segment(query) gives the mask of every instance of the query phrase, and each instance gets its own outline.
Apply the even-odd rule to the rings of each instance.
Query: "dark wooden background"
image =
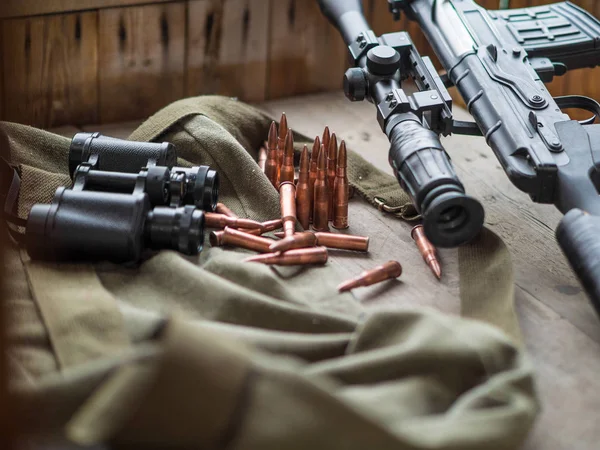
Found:
[[[24,0],[1,0],[0,31],[0,118],[46,128],[69,124],[78,125],[116,122],[144,118],[170,102],[188,96],[211,93],[235,96],[250,102],[338,89],[346,66],[346,50],[338,34],[321,16],[315,0]],[[377,34],[408,28],[421,51],[428,54],[429,48],[415,24],[393,21],[385,0],[363,0],[366,14]],[[571,74],[553,83],[552,90],[554,94],[581,93],[598,98],[600,88],[592,81],[589,70]],[[600,2],[592,0],[574,1],[595,14],[600,14]],[[549,3],[542,0],[512,0],[511,7],[518,7]],[[479,3],[488,8],[497,8],[500,0],[484,0]]]

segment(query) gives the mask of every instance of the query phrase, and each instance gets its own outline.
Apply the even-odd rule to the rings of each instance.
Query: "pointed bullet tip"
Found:
[[[435,275],[438,279],[439,280],[441,280],[441,275],[442,275],[441,271],[441,267],[438,261],[432,261],[430,265],[431,269]]]

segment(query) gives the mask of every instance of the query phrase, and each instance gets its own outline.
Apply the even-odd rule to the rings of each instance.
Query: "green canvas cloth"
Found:
[[[19,412],[31,427],[29,438],[45,442],[67,440],[84,445],[105,442],[119,449],[153,448],[306,449],[516,449],[524,439],[536,418],[537,404],[531,367],[518,343],[518,329],[512,306],[512,270],[507,249],[490,231],[483,232],[479,240],[460,250],[462,312],[478,320],[449,316],[431,310],[399,309],[372,312],[362,307],[351,294],[337,294],[336,285],[342,280],[332,266],[308,268],[274,267],[242,262],[248,251],[206,247],[199,257],[186,257],[171,251],[162,251],[133,267],[108,264],[50,264],[31,261],[17,246],[9,247],[3,264],[8,277],[3,296],[9,316],[11,390],[19,401]],[[177,102],[148,120],[130,138],[174,142],[182,165],[208,164],[219,171],[222,182],[220,199],[241,216],[263,221],[279,216],[278,194],[255,164],[257,150],[266,135],[270,119],[258,110],[231,99],[219,97],[201,97]],[[34,202],[49,202],[56,187],[67,184],[68,139],[21,125],[2,123],[1,128],[9,135],[11,162],[19,167],[22,183],[17,211],[24,218]],[[356,188],[374,204],[378,183],[387,186],[384,201],[394,207],[406,206],[407,199],[399,188],[392,189],[391,179],[354,155],[350,158],[371,185]]]

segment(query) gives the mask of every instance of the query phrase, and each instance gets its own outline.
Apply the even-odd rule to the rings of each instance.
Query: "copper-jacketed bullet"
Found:
[[[297,233],[292,236],[285,237],[281,240],[273,242],[270,247],[270,252],[282,252],[287,251],[292,249],[303,248],[315,247],[317,244],[317,237],[314,233],[310,232],[303,232],[301,233]]]
[[[317,245],[335,249],[349,250],[356,251],[367,252],[369,245],[369,237],[363,236],[343,234],[322,232],[312,232],[317,238]],[[284,234],[280,232],[273,233],[276,237],[283,238]]]
[[[305,145],[301,154],[299,175],[298,182],[296,186],[296,206],[297,218],[304,229],[309,229],[310,209],[311,199],[309,193],[309,162],[308,149]]]
[[[259,236],[265,233],[281,228],[283,224],[281,219],[276,219],[274,220],[266,221],[261,223],[261,228],[243,229],[243,232]]]
[[[257,163],[261,171],[264,173],[265,171],[267,156],[267,152],[266,148],[261,146],[259,150]]]
[[[227,226],[234,228],[246,228],[250,229],[261,228],[261,223],[253,220],[236,218],[230,217],[223,214],[205,212],[205,226],[209,228],[223,228]]]
[[[310,210],[309,214],[310,218],[311,223],[313,219],[314,204],[313,206],[314,196],[314,185],[317,178],[318,164],[318,159],[321,145],[319,136],[317,136],[314,141],[310,157],[309,184],[309,188]]]
[[[333,191],[333,227],[337,229],[345,229],[349,227],[348,218],[349,186],[347,174],[347,154],[345,142],[342,140],[340,145],[337,163],[336,177],[334,178]]]
[[[278,143],[277,134],[277,127],[274,121],[271,124],[269,131],[267,145],[267,160],[265,164],[265,174],[271,183],[276,187],[277,185],[278,172],[279,168],[278,152],[277,141]]]
[[[324,146],[326,151],[327,151],[329,147],[330,137],[331,136],[330,131],[328,126],[326,126],[324,130],[323,135],[321,140],[321,144]]]
[[[280,193],[280,198],[281,218],[283,222],[283,230],[286,237],[293,235],[295,230],[296,216],[295,187],[292,182],[285,182],[281,184],[279,189]]]
[[[223,214],[229,217],[235,218],[239,217],[230,209],[225,205],[222,203],[217,203],[215,210],[216,213]]]
[[[246,259],[243,261],[250,262],[258,262],[266,264],[291,265],[326,264],[328,257],[327,249],[324,247],[316,247],[314,248],[307,248],[290,250],[283,253],[271,253],[253,256]]]
[[[338,292],[346,292],[358,287],[368,286],[390,279],[398,278],[402,272],[402,266],[396,261],[388,261],[387,263],[370,270],[363,272],[358,276],[342,283],[338,287]]]
[[[270,253],[270,246],[274,241],[270,239],[248,233],[228,227],[226,227],[223,231],[213,232],[210,235],[210,241],[212,246],[226,245],[239,247],[263,253]]]
[[[331,136],[328,149],[327,162],[327,175],[329,191],[330,200],[329,201],[329,220],[333,222],[334,214],[334,184],[336,176],[337,162],[337,151],[338,153],[337,138],[334,132]]]
[[[294,144],[292,131],[288,130],[285,143],[283,163],[281,167],[280,178],[280,183],[287,182],[285,181],[294,182]]]
[[[277,187],[281,182],[280,176],[281,174],[281,168],[283,164],[284,158],[285,145],[288,128],[286,113],[282,113],[282,115],[280,119],[278,141],[277,145],[278,151],[278,164]]]
[[[317,179],[314,185],[313,214],[313,229],[317,231],[329,231],[328,221],[329,209],[329,193],[326,172],[326,150],[322,144],[320,151],[318,165]]]
[[[415,242],[424,260],[438,279],[441,279],[441,266],[437,258],[436,249],[427,238],[422,225],[416,225],[411,232],[411,236]]]

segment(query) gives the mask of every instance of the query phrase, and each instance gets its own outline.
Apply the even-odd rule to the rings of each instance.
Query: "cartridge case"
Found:
[[[327,152],[329,145],[331,135],[330,130],[328,126],[327,125],[324,129],[324,130],[321,141],[321,146],[322,144]]]
[[[337,164],[337,154],[338,150],[337,143],[337,138],[335,134],[336,133],[332,133],[330,139],[327,156],[327,175],[329,191],[329,220],[333,222],[334,214],[334,184],[336,176]]]
[[[310,200],[309,219],[311,223],[313,219],[313,213],[314,207],[313,203],[314,199],[314,185],[316,181],[317,177],[318,165],[318,160],[321,144],[319,136],[317,136],[314,141],[310,157],[309,180],[309,190],[308,194]]]
[[[322,264],[326,264],[328,257],[328,253],[326,247],[315,247],[313,248],[307,248],[290,250],[283,253],[271,253],[253,256],[243,260],[246,262],[258,262],[266,264],[289,265],[299,265]]]
[[[281,216],[283,223],[283,230],[286,237],[293,235],[295,230],[296,216],[295,187],[292,182],[285,182],[280,185],[280,200]]]
[[[264,233],[276,230],[277,229],[282,228],[283,224],[283,223],[282,219],[273,219],[275,220],[271,220],[263,222],[262,221],[260,232],[261,230],[261,234]]]
[[[416,225],[411,232],[411,236],[415,242],[424,260],[437,278],[441,280],[441,266],[438,260],[436,249],[427,238],[422,225]]]
[[[311,232],[316,236],[317,240],[316,245],[323,246],[329,248],[364,252],[368,252],[370,237],[344,234],[321,232]],[[277,232],[273,234],[279,238],[283,238],[284,234],[281,232]]]
[[[265,172],[267,156],[267,151],[265,147],[261,147],[259,150],[257,164],[258,162],[259,167],[263,173]]]
[[[296,206],[297,218],[304,229],[308,229],[310,224],[309,220],[311,199],[309,195],[309,164],[308,148],[304,146],[301,156],[298,182],[296,186]]]
[[[292,130],[288,130],[285,143],[284,156],[283,163],[281,168],[280,177],[280,183],[287,182],[294,182],[294,146],[293,135]]]
[[[205,226],[209,228],[223,228],[227,226],[234,228],[245,228],[252,229],[256,228],[261,229],[261,223],[253,220],[236,218],[230,217],[223,214],[205,212]]]
[[[226,245],[243,248],[263,253],[270,253],[270,246],[274,241],[270,239],[243,232],[226,226],[225,229],[217,235],[215,232],[214,242],[220,242],[221,245]],[[213,239],[213,235],[211,232],[210,239]]]
[[[279,165],[278,154],[278,143],[276,122],[275,124],[274,120],[271,124],[268,135],[267,148],[267,160],[265,164],[265,174],[273,186],[277,187]]]
[[[313,229],[316,231],[329,231],[328,221],[329,209],[329,193],[326,174],[326,152],[324,147],[322,144],[320,151],[318,163],[318,167],[317,178],[314,187],[314,197],[313,204],[314,208],[313,217]]]
[[[292,249],[314,247],[317,245],[317,237],[314,233],[310,232],[304,232],[300,233],[297,233],[289,237],[285,237],[281,240],[273,242],[270,246],[270,252],[284,252]]]
[[[287,118],[284,111],[280,119],[278,139],[277,147],[278,149],[278,163],[277,184],[277,188],[281,182],[281,168],[283,164],[284,158],[285,145],[287,134],[288,129]]]
[[[345,292],[360,287],[368,286],[387,280],[396,278],[400,276],[402,272],[402,267],[398,261],[389,261],[371,270],[363,272],[358,276],[342,283],[338,287],[338,292]]]
[[[222,203],[217,203],[215,210],[216,213],[223,214],[229,217],[235,218],[239,217],[230,209],[225,205]]]
[[[340,146],[337,164],[336,175],[334,179],[333,190],[333,221],[332,226],[337,229],[345,229],[349,227],[348,214],[349,192],[349,184],[347,174],[347,153],[345,143],[342,139]]]

